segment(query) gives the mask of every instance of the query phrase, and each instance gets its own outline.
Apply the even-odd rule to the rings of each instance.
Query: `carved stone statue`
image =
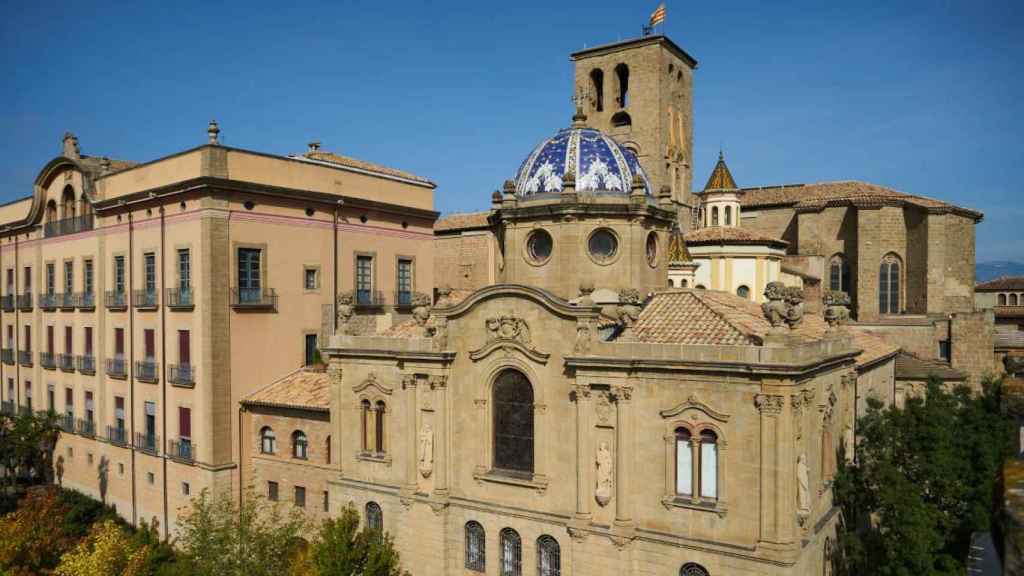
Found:
[[[613,482],[612,477],[613,472],[612,467],[612,456],[607,442],[601,442],[598,447],[596,457],[596,480],[595,499],[600,506],[605,506],[610,502],[612,495]]]
[[[437,287],[437,293],[438,297],[435,306],[441,308],[451,306],[451,299],[452,287],[445,285]]]
[[[351,322],[354,315],[354,305],[353,307],[354,297],[350,292],[343,292],[338,295],[337,300],[337,308],[338,332],[344,335],[354,335],[355,329]]]
[[[586,321],[578,321],[575,341],[573,351],[578,354],[587,354],[590,348],[591,334],[591,329],[589,325]]]
[[[619,324],[623,327],[628,327],[633,325],[639,317],[641,312],[643,299],[639,291],[634,288],[627,288],[620,291],[619,299],[620,303],[614,313],[617,318]]]
[[[798,287],[788,287],[785,289],[786,311],[786,321],[790,328],[796,328],[802,321],[804,313],[803,303],[804,297],[802,289]]]
[[[848,294],[841,291],[827,290],[823,296],[823,303],[825,307],[824,314],[824,318],[831,328],[833,328],[849,320],[849,307],[851,302]]]
[[[762,310],[766,318],[773,328],[777,328],[781,327],[786,323],[787,313],[785,299],[785,295],[786,287],[781,281],[769,282],[765,289],[764,295],[767,301],[762,304]]]
[[[485,324],[488,333],[489,339],[499,339],[516,340],[525,345],[531,344],[531,337],[530,330],[525,320],[516,316],[512,312],[498,316],[491,317],[486,319]]]
[[[419,470],[424,478],[429,478],[432,472],[434,455],[433,454],[434,441],[432,427],[428,423],[423,425],[419,435]]]
[[[797,461],[798,513],[804,516],[810,513],[811,505],[810,501],[809,478],[809,469],[806,460],[805,454],[799,454]]]

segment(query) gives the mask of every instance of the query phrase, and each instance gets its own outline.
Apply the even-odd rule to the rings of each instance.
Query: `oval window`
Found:
[[[654,231],[648,234],[645,249],[648,266],[655,267],[657,263],[658,249],[658,240],[657,235]]]
[[[594,232],[590,237],[588,244],[590,254],[597,262],[609,262],[617,255],[618,242],[617,237],[609,230],[605,229],[601,229]]]
[[[745,299],[749,299],[750,291],[748,287],[744,285],[742,285],[737,288],[737,292],[736,292],[738,296]]]
[[[535,230],[530,235],[527,241],[527,251],[529,259],[535,263],[542,263],[550,257],[553,247],[553,241],[549,233],[543,230]]]

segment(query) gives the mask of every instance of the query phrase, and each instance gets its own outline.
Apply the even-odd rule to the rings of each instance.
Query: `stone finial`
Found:
[[[506,179],[503,184],[502,191],[503,195],[514,195],[516,189],[514,181],[510,179]]]
[[[63,138],[63,156],[72,159],[80,159],[80,151],[78,139],[75,135],[69,132],[66,132]]]
[[[804,296],[802,288],[794,287],[787,287],[785,291],[786,309],[786,322],[792,330],[797,327],[802,323],[804,313],[804,306],[803,308]]]
[[[572,118],[572,128],[581,128],[586,127],[587,116],[584,111],[581,104],[577,104],[574,114]]]
[[[825,307],[824,312],[824,317],[830,328],[834,328],[849,320],[849,312],[850,298],[847,293],[840,291],[827,290],[823,295],[822,300]]]
[[[577,201],[576,177],[574,172],[571,170],[567,170],[562,177],[562,183],[561,198],[562,202],[567,202],[571,203]]]
[[[645,183],[642,177],[638,171],[633,177],[631,187],[631,195],[641,195],[645,194]]]
[[[106,173],[110,172],[111,168],[111,160],[107,157],[103,157],[100,159],[101,173]]]
[[[671,200],[672,192],[670,186],[666,184],[667,185],[662,185],[657,194],[658,202],[661,205],[666,205],[671,204]]]
[[[219,136],[220,130],[216,120],[211,120],[208,126],[208,143],[212,145],[219,145]]]
[[[643,298],[640,291],[634,288],[625,288],[620,291],[619,297],[620,305],[614,310],[614,315],[617,319],[617,323],[623,328],[631,326],[635,323],[641,313]]]
[[[452,305],[451,300],[452,288],[447,285],[442,285],[436,288],[437,298],[435,303],[435,307],[440,308],[447,307]]]
[[[582,306],[592,306],[593,304],[592,294],[595,289],[594,281],[589,279],[585,279],[580,281],[579,290],[580,295],[579,300],[579,304]]]
[[[780,328],[786,324],[787,311],[786,310],[785,294],[786,288],[782,282],[776,281],[768,283],[765,289],[764,295],[767,301],[762,304],[762,310],[767,320],[773,328]]]
[[[314,140],[308,143],[308,153],[319,152],[321,147],[321,142],[318,140]]]

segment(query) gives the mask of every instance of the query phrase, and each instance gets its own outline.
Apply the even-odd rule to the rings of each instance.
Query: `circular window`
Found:
[[[658,240],[656,232],[650,232],[647,237],[645,249],[646,259],[649,266],[653,268],[657,266],[658,250]]]
[[[615,259],[618,251],[618,239],[612,231],[607,229],[600,229],[591,234],[588,243],[589,253],[594,260],[599,263],[609,263]]]
[[[749,299],[750,291],[748,287],[742,285],[738,287],[736,292],[738,296],[745,299]]]
[[[553,248],[553,242],[552,238],[548,232],[544,230],[538,229],[530,233],[526,245],[526,250],[529,261],[535,264],[541,264],[545,262],[550,258]]]

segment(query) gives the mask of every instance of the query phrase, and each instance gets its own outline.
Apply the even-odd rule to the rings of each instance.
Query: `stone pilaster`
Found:
[[[436,376],[431,378],[431,385],[436,393],[435,399],[436,405],[434,453],[435,460],[434,465],[434,493],[440,496],[447,495],[448,491],[447,480],[448,463],[447,458],[447,423],[448,418],[447,377],[443,376]]]
[[[418,434],[417,420],[418,412],[417,381],[416,376],[406,378],[403,383],[405,390],[406,427],[406,442],[407,446],[406,465],[406,483],[405,490],[411,494],[416,492],[418,488],[417,452],[418,444],[417,440]]]
[[[784,545],[792,542],[792,527],[793,519],[787,516],[787,512],[792,506],[792,502],[787,504],[781,501],[785,496],[787,484],[791,484],[796,480],[786,478],[785,474],[791,467],[785,462],[781,447],[788,442],[782,416],[785,406],[785,396],[778,394],[756,394],[754,398],[755,405],[760,413],[761,462],[759,499],[761,507],[760,522],[760,541],[772,545]]]
[[[630,484],[632,469],[631,457],[633,452],[631,429],[631,400],[632,388],[627,386],[621,386],[613,389],[612,393],[616,398],[616,439],[615,494],[616,512],[615,525],[620,526],[632,526],[632,512],[630,498]]]
[[[589,520],[591,515],[590,510],[590,458],[591,450],[589,438],[589,416],[591,409],[591,391],[588,385],[576,385],[573,391],[573,395],[576,405],[576,454],[577,458],[576,483],[576,518],[580,520]]]

